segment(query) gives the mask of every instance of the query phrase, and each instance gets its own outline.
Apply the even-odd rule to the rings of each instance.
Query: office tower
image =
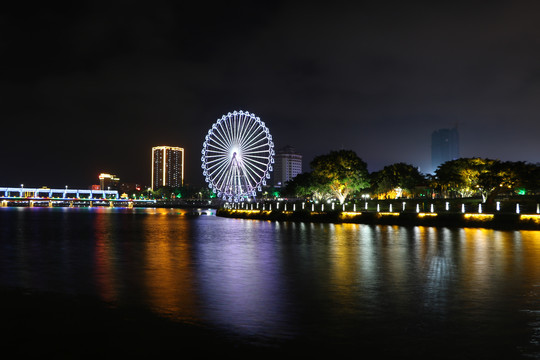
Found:
[[[173,187],[179,187],[183,186],[184,174],[184,149],[179,147],[163,146],[152,147],[152,189],[154,190],[164,186]]]
[[[302,172],[302,155],[301,155],[295,151],[294,147],[288,145],[276,151],[274,167],[274,187],[281,187],[285,186],[287,182]]]
[[[102,173],[99,175],[100,185],[100,189],[103,190],[117,190],[119,179],[116,175],[114,175],[106,173]]]
[[[432,171],[434,172],[442,163],[459,158],[459,137],[457,127],[450,129],[441,129],[433,132],[432,135],[431,149]]]

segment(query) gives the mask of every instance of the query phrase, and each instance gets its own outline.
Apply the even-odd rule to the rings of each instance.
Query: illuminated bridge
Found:
[[[11,206],[51,206],[107,206],[126,206],[131,207],[135,204],[141,204],[154,203],[156,200],[130,199],[120,198],[117,190],[97,190],[75,189],[61,189],[39,188],[26,188],[22,186],[18,188],[10,187],[0,187],[0,201],[2,207]]]

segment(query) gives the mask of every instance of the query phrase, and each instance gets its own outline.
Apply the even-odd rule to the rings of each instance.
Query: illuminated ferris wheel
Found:
[[[261,186],[266,185],[266,180],[270,178],[270,174],[274,160],[274,145],[268,129],[260,119],[252,113],[241,111],[235,111],[223,116],[214,123],[205,138],[201,156],[203,174],[208,185],[217,196],[217,197],[230,202],[239,202],[255,196],[257,191],[262,191]]]

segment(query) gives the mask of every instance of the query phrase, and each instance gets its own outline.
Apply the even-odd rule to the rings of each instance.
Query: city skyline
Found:
[[[539,163],[540,106],[537,100],[540,93],[538,70],[540,29],[536,24],[540,9],[538,2],[497,2],[486,6],[479,4],[402,3],[388,7],[382,4],[311,5],[280,1],[268,3],[185,8],[170,2],[161,8],[132,9],[128,14],[120,4],[104,9],[91,5],[73,5],[60,11],[51,7],[35,15],[9,8],[0,15],[0,25],[5,38],[0,90],[4,104],[3,121],[7,124],[0,150],[4,155],[0,184],[15,185],[37,181],[37,185],[84,187],[102,171],[109,171],[128,181],[146,183],[151,169],[146,150],[157,144],[181,144],[186,150],[186,184],[205,185],[200,168],[200,151],[208,128],[225,112],[241,109],[254,112],[266,123],[275,140],[276,149],[293,143],[307,165],[317,155],[340,149],[353,149],[373,172],[398,161],[413,164],[426,174],[430,168],[430,135],[434,130],[460,125],[460,155]],[[201,24],[193,14],[203,15],[208,20]],[[243,20],[224,24],[222,19]]]

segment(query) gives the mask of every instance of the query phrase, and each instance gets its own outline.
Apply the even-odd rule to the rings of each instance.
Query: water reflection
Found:
[[[423,297],[423,304],[426,310],[441,314],[445,314],[447,310],[447,302],[449,298],[448,292],[455,273],[454,255],[452,246],[453,242],[451,230],[446,229],[426,228],[419,228],[420,231],[425,230],[426,236],[422,237],[423,241],[422,258],[422,273],[425,278],[424,292]]]
[[[113,302],[119,300],[118,287],[118,274],[117,263],[115,255],[115,251],[116,241],[115,237],[117,233],[113,227],[112,219],[107,212],[100,208],[97,208],[94,219],[95,249],[94,247],[95,254],[94,277],[98,293],[105,302]]]
[[[226,327],[244,334],[269,334],[286,336],[288,330],[286,325],[287,309],[287,285],[281,273],[279,241],[277,235],[280,225],[276,223],[229,219],[220,222],[220,226],[211,229],[201,226],[196,227],[198,241],[195,250],[197,261],[197,280],[204,313],[207,320],[219,326]],[[227,227],[225,232],[221,226]]]
[[[308,334],[314,338],[347,340],[379,336],[392,341],[407,337],[408,341],[419,341],[439,333],[441,337],[460,336],[464,339],[461,346],[470,346],[477,340],[503,341],[510,331],[520,349],[528,354],[537,354],[540,336],[540,232],[418,227],[376,226],[353,224],[312,224],[228,219],[211,216],[189,217],[186,210],[172,209],[0,209],[0,285],[73,293],[91,293],[112,304],[144,307],[174,320],[208,324],[240,334],[282,339]]]
[[[179,218],[178,214],[171,216],[150,216],[142,218],[142,243],[144,244],[141,276],[147,298],[153,310],[159,312],[163,315],[180,319],[193,321],[197,316],[194,286],[195,279],[191,257],[191,241],[192,237],[190,223]],[[156,214],[165,215],[170,215],[169,212],[162,211]]]

